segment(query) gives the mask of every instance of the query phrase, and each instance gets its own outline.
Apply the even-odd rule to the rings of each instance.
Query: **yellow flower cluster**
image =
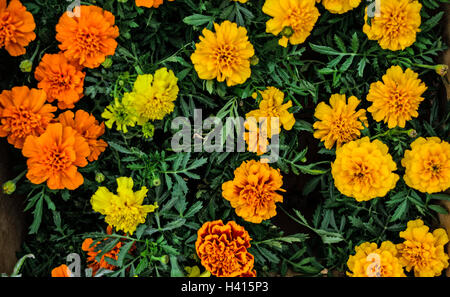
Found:
[[[428,226],[425,226],[423,221],[419,219],[407,222],[407,230],[399,232],[399,237],[405,239],[402,243],[395,245],[389,241],[382,242],[379,248],[376,243],[365,242],[360,245],[355,247],[355,255],[350,255],[347,264],[349,271],[347,275],[354,277],[405,277],[404,268],[408,272],[414,270],[415,277],[431,277],[441,275],[443,269],[449,266],[449,256],[444,252],[444,247],[449,241],[448,236],[445,230],[441,228],[435,230],[431,233]]]

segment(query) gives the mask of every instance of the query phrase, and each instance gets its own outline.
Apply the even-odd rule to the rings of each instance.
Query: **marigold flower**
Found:
[[[195,245],[198,257],[199,257],[203,266],[214,275],[218,277],[235,277],[253,270],[254,258],[247,250],[250,246],[251,239],[247,231],[241,226],[232,221],[224,225],[221,219],[204,223],[197,233],[198,237]]]
[[[259,124],[261,129],[267,129],[266,132],[269,138],[271,138],[273,134],[279,134],[281,130],[281,125],[286,130],[291,130],[295,122],[294,116],[287,110],[292,106],[292,102],[290,100],[283,104],[285,94],[275,87],[269,87],[260,93],[263,98],[259,104],[259,109],[251,111],[245,115],[247,119],[254,117]],[[276,118],[278,118],[278,127],[272,127],[273,121],[271,121]],[[252,97],[256,99],[257,97],[257,93],[253,93]],[[263,125],[264,121],[268,124]]]
[[[110,130],[115,122],[118,129],[116,130],[125,132],[126,134],[128,131],[127,125],[133,127],[136,125],[138,118],[136,114],[136,111],[133,106],[133,102],[131,101],[129,96],[124,96],[121,101],[117,98],[115,98],[113,103],[106,107],[104,111],[101,115],[106,120],[105,124]]]
[[[85,73],[81,71],[81,67],[68,61],[62,52],[57,54],[45,54],[35,71],[35,77],[38,82],[38,88],[42,89],[47,93],[48,99],[47,97],[48,102],[58,101],[58,105],[59,109],[74,108],[74,104],[80,100],[83,96],[83,90]]]
[[[200,36],[200,42],[196,44],[196,51],[191,55],[191,59],[198,74],[201,79],[209,80],[216,79],[220,82],[226,81],[228,87],[244,83],[251,75],[250,59],[254,54],[254,49],[252,45],[248,40],[247,31],[244,27],[238,27],[237,24],[225,21],[219,25],[214,22],[215,33],[205,28],[201,33],[205,36]]]
[[[344,195],[355,198],[358,201],[366,201],[378,197],[384,197],[390,190],[394,188],[399,178],[398,174],[392,173],[397,169],[396,165],[388,151],[388,146],[378,140],[370,141],[368,136],[345,144],[336,150],[336,161],[331,165],[333,178],[337,189]]]
[[[430,194],[447,190],[450,186],[450,144],[435,137],[424,138],[420,137],[411,144],[411,150],[406,150],[404,157],[401,162],[402,166],[406,168],[405,173],[403,178],[408,186],[422,192]]]
[[[234,180],[225,182],[222,186],[222,195],[226,200],[230,201],[232,207],[236,209],[236,214],[245,220],[254,223],[259,223],[276,215],[276,207],[275,203],[284,201],[282,196],[275,191],[284,191],[281,187],[283,183],[280,171],[272,168],[266,163],[262,163],[254,160],[244,161],[234,172]]]
[[[135,2],[136,6],[141,7],[145,7],[149,8],[153,7],[154,8],[158,8],[162,3],[163,5],[164,0],[135,0]],[[169,0],[168,1],[172,2],[175,0]]]
[[[63,52],[67,59],[71,60],[84,67],[95,68],[101,65],[107,56],[113,55],[117,46],[116,38],[119,36],[118,26],[114,26],[115,18],[113,14],[96,6],[92,6],[80,5],[80,17],[71,17],[68,13],[64,13],[56,26],[56,39],[60,42],[59,47]]]
[[[46,103],[46,92],[36,89],[30,89],[24,85],[20,87],[14,87],[10,90],[4,90],[0,95],[0,137],[7,137],[9,143],[16,148],[21,149],[26,138],[31,135],[38,136],[42,134],[54,117],[53,113],[58,108]]]
[[[371,84],[366,100],[373,102],[371,106],[367,110],[372,113],[374,120],[378,122],[383,120],[387,124],[390,129],[398,126],[404,129],[406,121],[418,116],[418,109],[420,102],[425,99],[421,96],[427,88],[425,84],[418,78],[418,74],[408,68],[404,73],[400,66],[391,66],[382,78],[382,82],[380,81]]]
[[[326,9],[330,12],[336,14],[342,14],[347,12],[359,6],[361,0],[321,0],[321,2],[325,9]]]
[[[71,277],[72,275],[71,271],[70,270],[66,264],[63,264],[59,266],[52,269],[51,274],[52,277]]]
[[[157,202],[153,205],[142,205],[148,190],[144,185],[138,192],[133,192],[133,187],[134,183],[132,178],[124,177],[119,177],[117,180],[117,194],[113,194],[105,187],[99,187],[95,194],[91,197],[91,203],[93,210],[106,216],[105,221],[110,225],[123,232],[133,234],[139,224],[144,223],[148,213],[153,212],[158,206]]]
[[[320,14],[315,5],[316,0],[266,0],[262,9],[264,13],[272,17],[266,24],[266,32],[277,36],[286,28],[292,29],[293,33],[288,35],[281,35],[281,39],[279,40],[279,44],[284,47],[287,47],[289,41],[293,45],[294,45],[303,43],[310,34]]]
[[[314,116],[319,120],[314,123],[313,127],[315,130],[314,137],[324,142],[325,148],[330,149],[334,146],[335,142],[338,149],[343,144],[356,139],[361,136],[361,131],[364,127],[368,127],[368,123],[365,110],[363,108],[356,111],[356,107],[360,104],[360,100],[354,96],[348,97],[348,103],[345,95],[334,94],[329,98],[330,105],[328,105],[324,102],[319,103],[316,108]]]
[[[428,226],[425,226],[423,221],[419,219],[413,221],[409,221],[406,230],[399,233],[399,236],[404,239],[404,242],[397,245],[401,264],[406,267],[406,271],[414,270],[414,275],[417,277],[432,277],[441,275],[443,269],[447,268],[449,265],[448,261],[450,257],[444,252],[444,247],[449,241],[448,236],[444,228],[440,228],[435,230],[431,233]]]
[[[266,129],[260,129],[256,119],[250,116],[244,123],[244,128],[249,131],[244,133],[244,139],[248,146],[248,151],[256,153],[258,156],[262,155],[267,152],[267,149],[269,144],[268,137]],[[263,122],[259,124],[263,126]]]
[[[365,11],[363,31],[367,35],[369,40],[377,40],[382,49],[388,49],[393,51],[402,50],[412,45],[416,39],[416,33],[420,31],[419,27],[421,23],[420,11],[422,6],[418,1],[412,0],[378,0],[380,5],[379,9],[380,15],[375,15],[370,21],[370,26],[368,23],[368,7]]]
[[[376,276],[381,277],[404,277],[406,276],[397,256],[398,253],[395,245],[389,241],[384,241],[379,248],[376,243],[365,242],[360,245],[355,247],[356,254],[350,256],[347,262],[347,265],[350,271],[346,275],[353,277],[372,277]]]
[[[34,31],[36,26],[34,20],[33,15],[27,11],[25,6],[23,6],[21,2],[17,0],[11,0],[7,7],[6,0],[0,0],[0,48],[5,48],[11,56],[19,56],[26,53],[25,47],[36,38]]]
[[[65,189],[74,190],[84,183],[83,176],[77,171],[78,167],[85,167],[88,163],[86,160],[90,153],[89,146],[83,137],[75,130],[70,127],[65,127],[59,123],[55,123],[49,125],[44,133],[38,137],[36,136],[29,136],[25,141],[22,152],[24,156],[28,158],[27,163],[28,168],[27,177],[33,184],[40,184],[46,181],[48,187],[53,190],[58,189]]]
[[[154,75],[148,74],[138,76],[134,84],[133,92],[124,94],[124,99],[132,102],[137,113],[139,125],[144,125],[149,121],[158,120],[162,120],[164,116],[170,113],[174,110],[174,101],[176,100],[179,90],[177,83],[178,80],[172,70],[167,70],[167,68],[161,68],[156,71]]]
[[[79,109],[75,114],[71,111],[67,111],[59,115],[58,119],[61,124],[71,127],[79,133],[87,142],[89,146],[90,151],[90,155],[88,157],[88,161],[91,162],[97,160],[100,154],[106,150],[107,144],[104,140],[98,138],[104,134],[105,128],[104,123],[99,124],[93,115],[91,115],[85,111]]]

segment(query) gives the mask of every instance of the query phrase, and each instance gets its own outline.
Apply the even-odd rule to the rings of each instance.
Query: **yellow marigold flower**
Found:
[[[367,35],[369,40],[377,40],[381,48],[394,51],[399,50],[403,50],[407,47],[411,46],[416,40],[416,33],[420,31],[419,27],[421,23],[420,11],[422,6],[418,1],[412,0],[379,0],[380,6],[379,10],[380,14],[379,16],[375,15],[370,21],[370,26],[368,23],[367,7],[365,13],[363,31]]]
[[[425,99],[421,96],[427,88],[425,84],[418,78],[418,74],[408,68],[404,73],[400,66],[392,66],[387,71],[385,75],[383,75],[382,80],[371,84],[367,98],[372,104],[367,110],[372,113],[374,120],[378,122],[383,121],[388,124],[389,129],[398,126],[404,129],[406,121],[418,116],[418,108],[420,103]]]
[[[281,130],[281,125],[286,130],[291,130],[295,123],[295,119],[293,115],[287,110],[291,107],[293,102],[289,101],[283,104],[284,98],[284,93],[278,89],[274,87],[269,87],[265,90],[261,92],[262,99],[259,105],[259,109],[251,111],[245,115],[247,119],[254,117],[260,125],[267,120],[267,134],[270,139],[273,134],[279,134]],[[278,118],[278,127],[272,127],[272,118]],[[251,96],[256,99],[257,97],[257,93],[255,93]],[[264,129],[265,125],[260,126],[260,128]]]
[[[248,0],[232,0],[236,2],[244,3],[248,2]]]
[[[115,122],[116,123],[118,131],[123,131],[124,134],[128,132],[127,126],[134,127],[138,119],[134,108],[133,103],[128,96],[124,96],[120,102],[118,98],[115,98],[114,102],[107,106],[104,111],[101,115],[106,120],[105,124],[110,130]]]
[[[106,216],[104,221],[108,224],[116,228],[116,230],[121,230],[125,233],[133,234],[139,224],[144,223],[148,213],[153,212],[158,208],[158,204],[150,205],[142,205],[148,190],[144,185],[138,192],[133,192],[133,179],[126,177],[119,177],[117,180],[117,194],[113,194],[105,187],[99,187],[95,194],[91,197],[91,203],[93,210]]]
[[[325,9],[326,9],[330,12],[336,14],[342,14],[347,12],[359,6],[361,0],[322,0],[321,2]]]
[[[267,164],[252,160],[249,161],[245,161],[234,171],[234,180],[226,182],[222,185],[222,194],[224,198],[230,202],[232,207],[235,208],[236,214],[248,222],[259,223],[276,215],[276,207],[275,203],[284,201],[282,196],[275,191],[284,191],[281,187],[283,183],[280,171],[272,168]]]
[[[401,264],[406,267],[406,271],[410,272],[413,268],[416,277],[432,277],[441,275],[443,269],[447,268],[449,265],[448,261],[450,257],[444,252],[444,247],[449,240],[446,231],[441,228],[434,230],[433,233],[429,232],[429,227],[424,225],[423,221],[419,219],[413,221],[409,221],[406,230],[399,233],[399,236],[405,240],[404,242],[397,245]]]
[[[348,142],[359,138],[364,127],[368,127],[368,123],[365,110],[363,109],[356,111],[356,107],[360,104],[360,100],[354,96],[348,97],[348,105],[346,95],[334,94],[329,98],[330,106],[324,102],[322,102],[317,105],[314,116],[319,120],[314,123],[313,127],[315,130],[314,137],[323,141],[326,148],[331,149],[335,143],[337,148],[341,147],[341,145]]]
[[[138,76],[134,84],[133,92],[124,95],[131,103],[132,101],[138,116],[138,125],[144,125],[149,121],[158,120],[162,120],[164,116],[172,112],[174,108],[174,101],[176,100],[179,90],[177,83],[178,80],[172,70],[167,70],[167,68],[161,68],[156,71],[154,75],[148,74]]]
[[[262,9],[264,13],[272,17],[266,24],[266,32],[277,36],[281,33],[281,38],[278,43],[283,47],[287,47],[289,41],[293,45],[294,45],[303,43],[310,34],[320,14],[315,5],[315,0],[266,0]],[[289,30],[289,34],[285,33]]]
[[[205,28],[201,33],[205,36],[200,36],[200,42],[196,44],[196,51],[191,55],[191,59],[198,74],[201,79],[209,80],[216,79],[220,82],[226,81],[228,87],[244,83],[251,75],[250,58],[254,56],[254,49],[252,45],[248,40],[247,31],[244,27],[238,27],[237,24],[225,21],[219,25],[214,22],[215,33]]]
[[[367,201],[377,197],[384,197],[390,190],[394,188],[399,178],[397,174],[393,173],[397,168],[396,164],[388,152],[388,146],[378,140],[370,141],[368,136],[345,144],[336,150],[336,161],[331,165],[333,178],[337,189],[344,195],[355,198],[358,201]]]
[[[447,190],[450,186],[450,144],[436,137],[424,138],[420,137],[411,144],[411,150],[407,150],[401,162],[402,166],[406,168],[405,174],[403,178],[408,186],[422,192],[430,194]]]
[[[350,271],[346,275],[353,277],[405,277],[404,270],[397,257],[398,252],[395,245],[389,241],[384,241],[379,248],[376,243],[365,242],[360,245],[355,247],[356,254],[350,256],[347,262],[347,265]]]

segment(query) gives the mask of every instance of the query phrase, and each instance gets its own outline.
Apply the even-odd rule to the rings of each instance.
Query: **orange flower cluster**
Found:
[[[36,38],[36,34],[34,32],[36,26],[34,20],[33,15],[29,12],[26,9],[19,0],[11,0],[7,7],[6,0],[0,0],[0,48],[5,48],[11,56],[17,56],[24,55],[26,51],[25,47]]]
[[[256,276],[256,272],[253,270],[254,260],[254,256],[246,250],[251,246],[250,243],[251,238],[246,230],[241,226],[232,221],[224,225],[221,219],[220,220],[207,222],[197,231],[198,237],[195,244],[196,250],[203,266],[214,275],[220,277]]]

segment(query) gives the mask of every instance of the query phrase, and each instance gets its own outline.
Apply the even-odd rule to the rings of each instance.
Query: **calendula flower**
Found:
[[[321,2],[325,9],[326,9],[330,12],[336,14],[342,14],[347,12],[359,6],[361,0],[321,0]]]
[[[251,239],[247,231],[241,226],[232,221],[224,225],[222,220],[205,222],[197,233],[198,237],[195,245],[197,253],[202,265],[215,276],[222,277],[235,277],[252,270],[254,263],[254,256],[247,251],[250,246]]]
[[[389,129],[398,126],[404,129],[406,121],[418,116],[418,109],[420,102],[425,99],[421,96],[427,88],[425,84],[418,78],[418,74],[408,68],[404,73],[400,66],[392,66],[387,71],[385,75],[383,75],[382,80],[371,84],[367,98],[372,104],[367,110],[372,113],[374,120],[378,122],[383,121],[388,124]]]
[[[72,274],[70,270],[66,264],[63,264],[59,266],[52,269],[51,274],[52,277],[72,277]]]
[[[21,149],[27,136],[38,136],[42,134],[54,117],[53,113],[58,108],[46,103],[46,92],[36,89],[30,89],[24,85],[20,87],[14,87],[10,90],[4,90],[0,95],[0,137],[7,137],[8,142],[16,148]]]
[[[441,275],[443,269],[447,268],[449,265],[448,261],[449,257],[445,252],[444,247],[449,241],[447,233],[443,228],[436,229],[431,233],[428,226],[425,226],[423,221],[419,219],[417,220],[409,221],[406,230],[399,233],[399,236],[404,239],[404,242],[397,245],[401,264],[406,267],[406,271],[414,270],[414,275],[417,277],[432,277]]]
[[[398,253],[395,245],[389,241],[384,241],[379,248],[376,243],[365,242],[355,247],[356,254],[350,256],[347,262],[348,269],[351,271],[346,274],[352,277],[405,277],[403,268],[397,256]]]
[[[354,96],[348,97],[348,103],[345,95],[333,94],[329,99],[330,106],[324,102],[319,103],[316,108],[314,116],[319,120],[314,123],[313,127],[315,130],[314,137],[324,142],[325,148],[330,149],[334,146],[335,142],[338,149],[343,144],[356,139],[359,138],[364,127],[368,127],[368,123],[365,110],[363,108],[356,111],[356,107],[360,104],[360,100]]]
[[[41,136],[28,136],[25,141],[22,151],[23,155],[28,158],[27,162],[28,170],[26,176],[33,184],[39,184],[46,182],[48,187],[53,190],[60,189],[66,189],[73,190],[82,185],[84,181],[83,177],[78,171],[78,167],[83,167],[88,164],[87,159],[90,153],[89,146],[85,139],[74,129],[58,123],[47,125],[46,131]]]
[[[379,14],[370,19],[370,25],[368,22],[368,18],[367,7],[365,11],[363,32],[367,34],[369,40],[377,40],[382,49],[388,49],[393,51],[402,50],[412,45],[416,39],[416,33],[421,31],[420,30],[421,19],[420,12],[422,6],[418,1],[412,0],[377,0],[380,6],[378,10]]]
[[[266,24],[266,32],[276,36],[281,35],[281,39],[279,40],[279,44],[284,47],[287,47],[289,41],[293,45],[294,45],[303,43],[310,34],[320,14],[315,5],[316,1],[314,0],[266,0],[262,9],[264,13],[272,17]]]
[[[335,185],[340,192],[345,195],[354,198],[358,201],[366,201],[378,197],[384,197],[390,190],[394,188],[399,178],[398,174],[392,173],[397,169],[396,165],[388,151],[388,146],[378,140],[371,142],[368,136],[345,144],[336,150],[336,160],[332,163],[331,167]]]
[[[179,90],[177,83],[178,80],[172,70],[167,70],[167,68],[161,68],[156,71],[154,75],[148,74],[138,76],[134,84],[133,92],[124,94],[124,99],[132,103],[133,106],[137,113],[139,125],[145,125],[148,121],[161,120],[168,114],[172,112],[174,108],[174,101],[176,100]]]
[[[45,54],[40,63],[36,68],[35,73],[35,77],[38,82],[38,88],[43,89],[47,94],[47,98],[48,102],[58,101],[58,109],[74,108],[74,104],[78,102],[83,96],[83,90],[85,74],[79,65],[71,63],[61,52],[57,54]]]
[[[267,132],[267,129],[260,129],[259,124],[254,117],[249,117],[244,123],[244,128],[249,131],[244,133],[244,139],[248,146],[248,151],[256,153],[259,156],[267,152],[267,149],[269,144]]]
[[[79,109],[75,114],[71,111],[67,111],[59,115],[58,121],[65,126],[71,127],[75,130],[85,139],[89,146],[90,151],[90,155],[88,157],[88,161],[91,162],[97,160],[100,154],[106,150],[107,144],[104,140],[98,138],[104,134],[105,128],[104,123],[99,124],[93,115],[91,115],[85,111]]]
[[[286,130],[291,130],[295,122],[294,116],[287,110],[292,106],[292,102],[288,101],[283,104],[285,94],[275,87],[268,87],[265,91],[260,92],[262,99],[259,104],[259,109],[251,111],[245,115],[247,119],[254,117],[260,125],[259,129],[267,129],[266,132],[269,138],[271,138],[273,134],[279,134],[281,130],[281,125]],[[278,126],[272,126],[273,122],[273,119],[278,119]],[[253,93],[253,98],[257,99],[257,93]],[[262,125],[265,121],[268,124]]]
[[[0,0],[0,49],[4,47],[11,56],[19,56],[26,53],[25,47],[36,38],[34,31],[36,26],[34,20],[33,15],[27,11],[25,6],[23,6],[21,2],[17,0],[11,0],[7,6],[7,0]]]
[[[215,33],[205,28],[201,33],[205,36],[200,36],[200,42],[196,44],[196,51],[190,56],[195,69],[201,79],[209,80],[216,79],[220,82],[226,81],[228,87],[244,83],[251,75],[250,59],[254,54],[254,49],[252,45],[248,40],[247,31],[244,27],[238,27],[237,24],[225,21],[220,24],[214,23]]]
[[[405,173],[403,178],[408,186],[422,192],[430,194],[447,190],[450,186],[450,144],[436,137],[424,138],[420,137],[411,144],[411,150],[406,150],[404,157],[401,162],[402,166],[406,168]]]
[[[236,214],[245,220],[254,223],[259,223],[276,215],[276,202],[283,202],[283,197],[276,191],[284,191],[281,187],[283,183],[280,171],[272,168],[266,163],[262,163],[254,160],[244,161],[235,171],[233,180],[225,182],[222,186],[222,194],[224,198],[230,202],[232,207],[235,208]]]
[[[91,197],[91,203],[93,210],[102,214],[105,215],[105,222],[123,232],[133,234],[137,227],[139,225],[145,222],[148,213],[153,212],[158,208],[158,204],[150,205],[143,205],[148,189],[144,186],[138,192],[133,192],[133,187],[134,183],[132,178],[126,177],[119,177],[117,180],[117,194],[113,194],[105,187],[99,187],[95,194]]]
[[[115,122],[118,130],[119,131],[123,131],[123,133],[128,133],[128,126],[134,127],[137,123],[138,119],[136,112],[133,106],[133,101],[130,101],[131,98],[128,96],[124,96],[121,101],[117,98],[115,98],[113,103],[106,107],[104,111],[101,115],[106,120],[105,124],[110,130]]]
[[[162,3],[163,5],[164,0],[135,0],[135,2],[136,6],[141,7],[145,7],[149,8],[153,7],[154,8],[158,8]],[[175,0],[169,0],[168,1],[172,2]]]
[[[115,20],[114,15],[100,7],[81,5],[79,17],[71,17],[68,13],[64,13],[56,26],[56,39],[60,42],[59,47],[68,60],[74,61],[81,66],[91,68],[95,68],[101,65],[107,56],[114,55],[117,44],[116,39],[119,35],[118,27],[114,26]]]

